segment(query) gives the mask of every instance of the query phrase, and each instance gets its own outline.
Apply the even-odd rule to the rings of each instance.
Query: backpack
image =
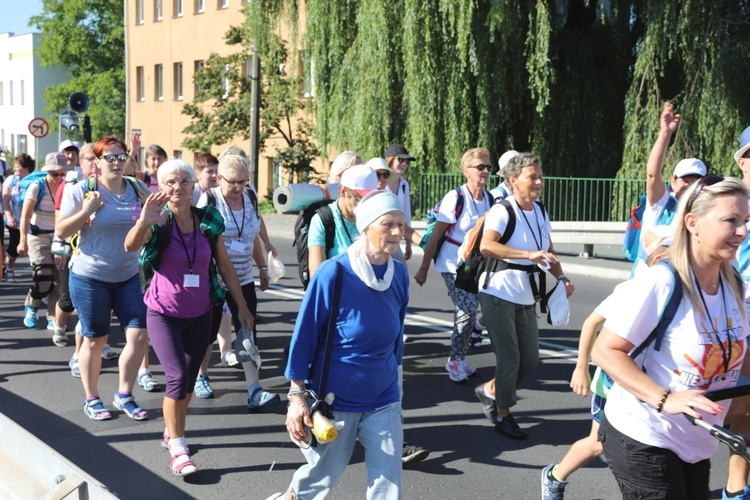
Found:
[[[643,214],[648,203],[647,194],[645,193],[641,196],[638,206],[631,208],[631,217],[626,228],[623,241],[623,251],[630,262],[637,262],[641,239],[641,225]],[[678,207],[678,203],[675,197],[670,195],[657,223],[657,225],[667,225],[671,222]]]
[[[20,180],[20,190],[16,200],[16,203],[23,208],[24,201],[29,187],[34,183],[38,184],[39,188],[39,192],[34,209],[34,211],[37,211],[46,192],[46,183],[44,179],[47,173],[42,171],[34,171]]]
[[[310,280],[309,266],[308,237],[308,233],[310,222],[315,214],[319,214],[325,230],[325,249],[326,257],[330,250],[334,247],[334,240],[336,229],[332,210],[330,206],[331,200],[321,200],[313,203],[300,212],[295,222],[294,229],[294,239],[293,246],[296,246],[297,253],[298,271],[304,290],[306,290]]]
[[[486,271],[483,289],[487,288],[491,272],[498,270],[498,260],[483,256],[480,251],[480,245],[482,239],[486,214],[478,219],[474,227],[467,232],[458,254],[455,286],[470,293],[478,293],[480,276]],[[514,209],[508,199],[501,199],[496,203],[505,207],[509,217],[505,232],[501,235],[499,243],[506,244],[513,235],[516,224],[516,217]],[[513,269],[523,268],[528,271],[533,267],[539,268],[535,265],[531,266],[521,266],[505,262],[506,266],[501,267]],[[535,201],[540,209],[543,219],[546,215],[546,208],[541,202]]]
[[[258,220],[260,220],[260,214],[258,208],[258,204],[257,197],[254,191],[249,186],[245,188],[245,191],[248,195],[250,199]],[[212,189],[205,191],[207,199],[207,205],[216,206],[216,197]]]

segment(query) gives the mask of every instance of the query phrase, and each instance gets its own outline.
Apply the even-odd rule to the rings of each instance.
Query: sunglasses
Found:
[[[99,158],[104,160],[109,163],[121,162],[126,162],[129,156],[125,153],[118,154],[109,154],[101,155]]]
[[[686,213],[691,213],[693,205],[702,190],[704,186],[711,186],[716,184],[724,180],[724,177],[721,175],[715,175],[707,175],[703,177],[697,181],[697,185],[690,198],[687,204],[686,209]]]
[[[488,164],[479,164],[481,165],[471,166],[468,168],[474,168],[481,172],[486,171],[484,170],[490,171],[492,167],[492,165]]]
[[[55,178],[64,177],[66,174],[66,172],[48,172],[47,174]]]
[[[389,171],[386,171],[382,172],[376,172],[377,178],[379,179],[384,178],[382,179],[387,179],[390,177],[390,173]]]

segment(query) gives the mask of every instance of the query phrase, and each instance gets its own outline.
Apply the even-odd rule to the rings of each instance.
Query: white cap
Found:
[[[380,191],[375,191],[364,197],[355,210],[356,223],[358,231],[361,233],[371,224],[385,214],[392,211],[397,211],[403,213],[403,207],[401,203],[395,195],[389,192],[384,190]]]
[[[499,176],[504,177],[504,170],[510,160],[514,157],[520,153],[514,150],[510,150],[502,154],[498,161],[499,168],[498,173]]]
[[[740,149],[734,154],[734,158],[737,162],[741,158],[750,147],[750,127],[747,127],[742,133],[739,141],[740,145]]]
[[[71,148],[69,147],[74,147],[80,151],[80,150],[82,146],[80,142],[76,141],[72,141],[68,139],[62,141],[59,146],[59,151],[62,152],[66,149]]]
[[[680,178],[693,175],[701,177],[705,176],[707,170],[705,164],[700,160],[696,158],[686,158],[678,162],[674,169],[674,177]]]
[[[342,175],[340,185],[353,190],[362,196],[365,196],[378,187],[377,175],[373,169],[366,165],[356,165],[347,169]]]
[[[373,157],[365,164],[374,170],[387,170],[393,173],[393,171],[389,166],[385,159],[378,157]]]

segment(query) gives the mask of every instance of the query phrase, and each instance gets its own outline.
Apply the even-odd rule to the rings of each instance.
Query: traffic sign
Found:
[[[32,119],[28,126],[28,129],[32,136],[39,139],[44,138],[49,132],[50,127],[48,122],[44,118],[38,117],[33,119]]]

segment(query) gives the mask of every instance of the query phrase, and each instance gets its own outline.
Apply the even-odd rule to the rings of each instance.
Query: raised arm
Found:
[[[681,115],[674,113],[674,105],[669,102],[665,102],[660,118],[660,128],[659,133],[650,153],[647,164],[647,185],[646,189],[648,201],[650,205],[654,205],[664,194],[666,187],[662,174],[662,169],[667,149],[672,136],[677,129],[681,119]]]

